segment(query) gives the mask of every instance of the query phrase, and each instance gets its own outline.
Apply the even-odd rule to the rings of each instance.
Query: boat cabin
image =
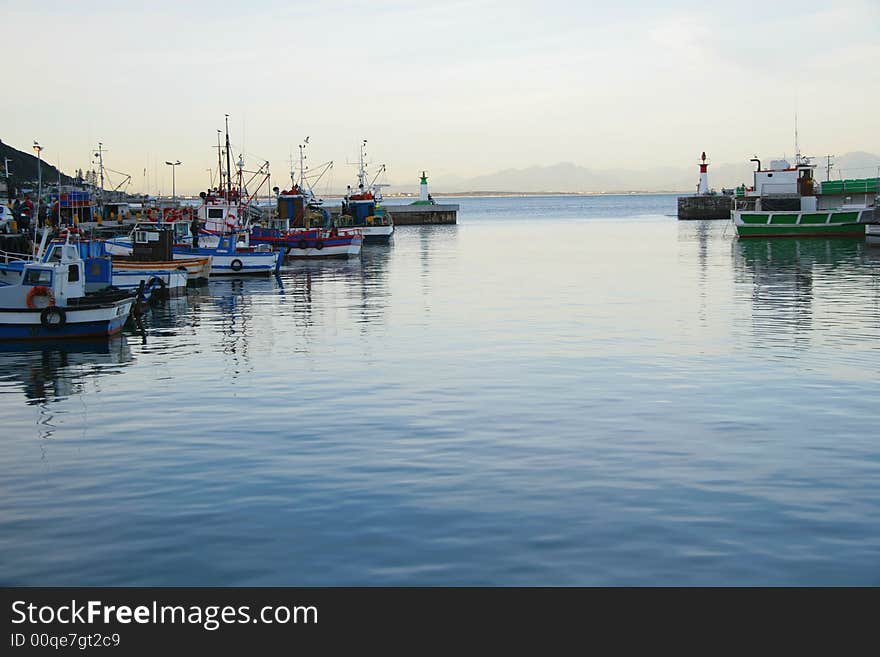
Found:
[[[814,179],[815,164],[810,163],[808,158],[798,158],[798,163],[793,166],[786,160],[773,160],[768,168],[762,168],[760,160],[756,158],[751,161],[758,163],[753,175],[754,185],[749,188],[740,187],[736,191],[737,201],[737,209],[753,209],[757,211],[790,211],[815,212],[818,207],[817,195],[818,189]]]
[[[34,288],[46,288],[40,290],[38,295],[46,300],[46,306],[52,299],[57,306],[68,306],[68,300],[85,296],[85,278],[84,263],[79,256],[76,244],[63,244],[56,260],[49,262],[32,261],[23,263],[18,284],[11,284],[0,286],[0,307],[35,307]]]
[[[301,228],[305,227],[306,204],[306,197],[298,187],[295,187],[290,190],[284,190],[280,192],[277,198],[277,215],[278,225],[272,226],[284,230],[291,228]]]
[[[113,202],[109,203],[105,203],[104,205],[102,218],[106,221],[115,221],[122,222],[129,219],[131,216],[131,207],[129,203],[123,202]]]
[[[71,225],[83,222],[90,222],[95,220],[96,204],[93,194],[89,191],[70,187],[62,187],[58,197],[59,209],[59,222],[62,224]]]

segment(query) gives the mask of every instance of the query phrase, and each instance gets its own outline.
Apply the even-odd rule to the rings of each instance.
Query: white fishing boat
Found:
[[[739,237],[791,237],[836,236],[865,237],[867,227],[875,225],[880,217],[876,212],[878,194],[880,190],[880,178],[870,178],[817,182],[814,177],[816,166],[809,158],[798,155],[793,165],[785,160],[775,160],[765,169],[758,158],[751,159],[757,166],[752,187],[739,186],[735,191],[732,219]]]
[[[76,244],[62,244],[58,261],[43,262],[38,256],[22,263],[0,263],[0,270],[4,274],[0,278],[0,340],[54,339],[109,336],[120,331],[128,318],[136,299],[135,293],[121,290],[108,290],[92,293],[86,291],[85,263],[80,256]],[[46,237],[45,232],[39,256],[45,247]]]
[[[394,230],[393,217],[382,204],[381,187],[386,186],[376,182],[380,174],[386,170],[384,164],[379,167],[371,182],[367,183],[366,156],[366,147],[367,141],[363,139],[360,150],[357,175],[358,181],[357,190],[352,190],[350,186],[343,200],[340,216],[335,224],[342,230],[356,229],[363,237],[365,242],[389,242]]]
[[[211,256],[211,276],[270,275],[279,271],[283,255],[266,245],[253,246],[250,242],[250,221],[260,213],[251,206],[263,184],[268,184],[268,163],[263,164],[257,171],[248,172],[251,176],[249,183],[256,180],[256,188],[249,194],[245,178],[245,165],[240,155],[237,165],[237,180],[233,181],[231,173],[231,149],[227,116],[226,135],[226,170],[222,166],[221,150],[218,143],[218,163],[220,170],[220,185],[218,189],[200,193],[203,202],[198,209],[198,221],[200,225],[197,247],[191,235],[187,238],[180,237],[180,241],[174,248],[174,259]]]

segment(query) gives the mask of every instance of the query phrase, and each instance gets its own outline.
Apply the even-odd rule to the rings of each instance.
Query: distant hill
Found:
[[[16,188],[23,186],[29,187],[38,181],[38,164],[42,165],[42,178],[44,182],[57,183],[59,173],[56,167],[44,161],[40,163],[35,154],[21,151],[4,143],[0,139],[0,176],[5,176],[6,171],[2,168],[4,162],[7,157],[10,176],[10,183]],[[73,184],[74,179],[62,173],[61,178],[63,184]]]
[[[612,169],[593,169],[568,162],[546,166],[534,166],[522,169],[507,169],[491,174],[470,178],[437,178],[431,180],[431,188],[441,194],[467,190],[534,193],[621,192],[639,191],[650,192],[694,192],[700,175],[696,167],[667,167],[644,170]],[[880,165],[880,156],[864,152],[851,152],[833,159],[832,179],[877,176]],[[734,187],[742,183],[751,184],[754,165],[745,159],[740,163],[711,164],[709,170],[710,185],[715,189]],[[418,191],[418,187],[413,185],[399,186],[395,185],[389,191],[397,192]],[[823,160],[817,159],[817,179],[824,180],[826,172]],[[782,157],[766,157],[761,159],[765,164]]]

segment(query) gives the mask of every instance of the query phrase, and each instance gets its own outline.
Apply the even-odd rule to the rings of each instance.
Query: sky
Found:
[[[387,183],[415,185],[423,169],[437,191],[452,181],[508,169],[568,162],[597,169],[679,167],[694,163],[704,149],[719,164],[794,153],[794,117],[797,113],[801,150],[817,156],[858,151],[880,152],[880,38],[880,1],[666,2],[525,0],[420,2],[413,0],[230,3],[221,1],[127,3],[83,0],[76,2],[0,0],[4,24],[5,98],[0,107],[0,140],[25,151],[38,139],[46,159],[68,172],[89,167],[98,141],[106,148],[105,166],[132,176],[129,192],[171,193],[171,172],[165,160],[182,160],[176,176],[177,193],[196,193],[210,184],[209,168],[216,167],[216,133],[228,113],[234,154],[243,153],[250,166],[269,160],[275,185],[285,186],[290,156],[308,135],[310,163],[335,162],[324,183],[339,188],[354,183],[359,143],[366,138],[369,162],[387,164]]]

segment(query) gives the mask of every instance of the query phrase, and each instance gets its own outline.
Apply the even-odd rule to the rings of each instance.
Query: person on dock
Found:
[[[192,243],[194,249],[198,249],[199,233],[200,228],[197,213],[193,213],[193,216],[190,225],[190,232],[192,236]]]
[[[51,209],[49,221],[53,229],[58,228],[60,221],[60,208],[59,201],[60,200],[56,199],[53,204]]]
[[[34,214],[34,205],[29,195],[25,195],[25,199],[20,208],[20,213],[17,218],[19,222],[19,228],[21,232],[25,233],[29,232],[31,224],[31,220]]]

